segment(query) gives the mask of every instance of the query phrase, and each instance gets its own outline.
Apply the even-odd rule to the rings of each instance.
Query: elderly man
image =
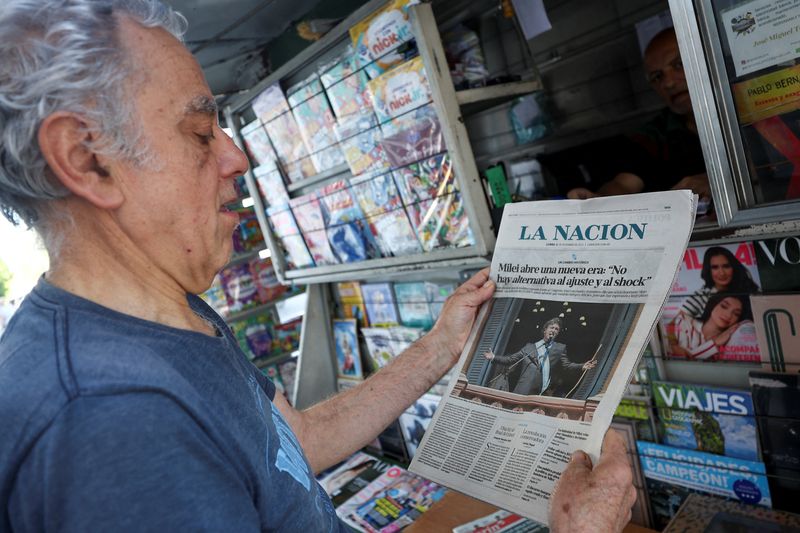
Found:
[[[51,267],[15,315],[0,345],[0,531],[205,531],[345,531],[313,475],[369,442],[456,362],[479,305],[494,292],[485,270],[464,284],[444,306],[443,316],[430,333],[363,385],[302,412],[293,409],[246,359],[224,322],[197,297],[231,256],[231,235],[238,218],[224,206],[235,198],[233,179],[247,169],[246,159],[219,127],[215,103],[198,65],[179,40],[185,19],[153,0],[3,0],[0,11],[0,207],[9,218],[23,220],[40,232],[50,254]],[[553,501],[554,528],[619,528],[629,514],[632,490],[623,444],[613,435],[595,469],[584,455],[576,454]]]
[[[631,146],[624,149],[620,172],[594,192],[584,188],[574,188],[567,193],[568,198],[576,199],[674,189],[691,189],[702,198],[710,198],[710,188],[679,48],[674,28],[667,28],[653,37],[644,52],[644,68],[647,79],[653,89],[666,105],[666,109],[631,137]]]

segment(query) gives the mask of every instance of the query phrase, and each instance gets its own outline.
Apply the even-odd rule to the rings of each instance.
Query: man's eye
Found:
[[[201,144],[206,145],[210,144],[210,143],[214,138],[213,132],[212,134],[203,134],[197,133],[195,134],[201,143]]]

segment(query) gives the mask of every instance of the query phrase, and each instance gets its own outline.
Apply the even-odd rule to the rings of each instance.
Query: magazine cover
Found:
[[[325,225],[325,218],[320,201],[317,197],[316,191],[302,196],[291,199],[290,204],[294,217],[301,232],[306,233],[311,231],[324,229]]]
[[[336,226],[330,227],[326,230],[329,243],[339,263],[348,263],[362,261],[374,257],[379,257],[378,252],[368,248],[368,243],[365,237],[369,237],[369,229],[362,226],[361,221],[353,221],[355,222],[343,223]]]
[[[261,259],[257,258],[249,262],[251,272],[255,281],[258,299],[262,303],[268,303],[273,301],[285,293],[288,289],[288,287],[280,283],[274,270],[271,259]]]
[[[387,161],[393,170],[446,151],[446,146],[440,122],[432,105],[426,105],[380,125],[383,137],[381,145]]]
[[[309,154],[314,154],[334,144],[337,140],[334,130],[335,119],[325,94],[321,93],[310,98],[293,109],[293,113],[298,125],[300,132]]]
[[[356,198],[365,216],[371,216],[402,208],[401,198],[390,173],[373,177],[367,176],[354,177],[350,180],[352,193]]]
[[[755,241],[755,251],[757,258],[758,269],[763,291],[767,292],[800,291],[800,236],[788,237]]]
[[[294,403],[293,402],[297,369],[297,357],[291,357],[277,364],[282,383],[284,384],[285,394],[290,404]]]
[[[307,156],[308,154],[302,139],[299,128],[292,112],[286,112],[265,123],[265,127],[274,149],[281,163],[285,165]]]
[[[241,132],[246,149],[254,166],[263,167],[268,170],[275,170],[277,157],[273,149],[265,129],[258,119],[242,128]]]
[[[370,80],[375,79],[389,71],[395,67],[419,55],[418,47],[416,46],[416,42],[412,40],[404,43],[392,51],[382,56],[377,60],[364,66],[363,69]]]
[[[750,295],[724,292],[715,292],[707,296],[703,305],[703,310],[698,317],[692,316],[688,310],[693,306],[694,295],[681,299],[671,298],[666,304],[659,324],[664,344],[664,356],[672,358],[684,358],[694,360],[756,362],[761,361],[760,349],[753,317]]]
[[[705,533],[750,532],[779,532],[800,531],[800,515],[761,507],[716,497],[694,493],[688,495],[675,516],[662,533]]]
[[[419,107],[431,101],[431,92],[429,84],[421,57],[418,56],[392,69],[368,83],[369,91],[372,96],[373,109],[380,123],[384,123],[396,117]]]
[[[424,282],[406,282],[404,283],[394,283],[394,289],[401,323],[406,326],[430,329],[433,325],[433,320],[427,300],[427,296]]]
[[[360,70],[325,89],[330,103],[331,107],[336,117],[342,117],[363,112],[372,107],[372,101],[368,86],[368,79],[364,70]]]
[[[661,382],[652,383],[654,401],[658,411],[664,444],[753,461],[759,460],[758,445],[752,400],[749,392],[739,390]]]
[[[631,517],[630,522],[637,525],[648,528],[652,527],[653,523],[650,504],[645,480],[637,451],[637,437],[636,422],[632,420],[620,420],[616,418],[611,424],[610,428],[622,436],[628,451],[628,456],[629,462],[633,475],[633,484],[636,490],[637,495],[636,500],[631,510]]]
[[[550,495],[573,450],[584,449],[596,462],[604,437],[668,295],[694,223],[696,198],[689,190],[640,194],[634,204],[626,197],[512,203],[505,206],[489,277],[497,284],[494,296],[481,308],[448,388],[409,468],[423,476],[542,523],[547,523]]]
[[[368,353],[374,370],[381,368],[387,365],[396,355],[393,350],[392,338],[389,328],[381,327],[377,328],[363,328],[361,332],[364,338]]]
[[[281,114],[289,111],[289,107],[280,85],[277,83],[267,88],[254,99],[251,105],[256,116],[262,123],[266,123]]]
[[[333,470],[321,476],[318,480],[321,486],[331,498],[335,507],[341,504],[363,488],[388,469],[390,465],[371,455],[358,451]],[[359,481],[356,485],[360,485],[357,491],[347,487],[354,481]]]
[[[424,334],[424,330],[422,328],[418,328],[402,326],[395,326],[389,328],[391,351],[397,356],[399,355]]]
[[[360,531],[371,533],[397,531],[409,525],[432,505],[444,496],[447,490],[433,482],[413,474],[399,467],[394,466],[390,468],[361,491],[342,504],[337,510],[337,514],[349,525]]]
[[[775,507],[788,510],[796,509],[800,496],[800,376],[793,374],[758,372],[750,372],[749,378],[758,425],[762,454],[770,478],[769,483]]]
[[[760,348],[762,368],[778,372],[800,373],[800,294],[782,295],[752,296],[750,300],[753,312],[756,332]]]
[[[243,352],[247,355],[250,360],[268,356],[272,353],[273,335],[273,323],[267,314],[259,314],[242,320],[231,322],[231,328]]]
[[[388,168],[389,164],[384,151],[383,142],[383,134],[380,128],[376,126],[366,130],[351,137],[341,140],[340,145],[342,151],[345,159],[353,175],[356,176],[367,173],[374,173]]]
[[[650,397],[626,397],[621,400],[615,412],[615,420],[620,419],[624,419],[633,422],[635,426],[638,440],[653,442],[658,442],[658,435],[656,427],[656,421],[654,416],[655,410]]]
[[[361,67],[370,64],[407,41],[413,39],[413,34],[409,17],[409,6],[416,4],[419,0],[391,0],[386,5],[349,29],[357,65]]]
[[[412,255],[423,251],[405,210],[401,208],[396,210],[369,217],[368,221],[375,237],[376,243],[384,257]]]
[[[469,522],[453,528],[453,533],[546,533],[550,530],[545,526],[516,514],[507,511],[499,510],[492,514]]]
[[[290,107],[294,108],[316,95],[320,94],[324,90],[320,79],[317,73],[312,73],[308,78],[299,82],[286,90],[286,97]]]
[[[362,211],[356,202],[347,183],[343,180],[338,180],[323,188],[319,193],[321,204],[323,211],[324,223],[326,227],[333,226],[341,223],[350,222],[364,218]]]
[[[337,166],[346,164],[346,160],[341,148],[338,144],[333,144],[327,148],[311,154],[310,159],[317,173],[321,173],[332,169]]]
[[[306,244],[316,266],[332,265],[339,264],[339,260],[330,245],[327,235],[327,231],[325,229],[305,232],[303,234]]]
[[[396,310],[394,298],[390,283],[372,283],[360,285],[364,299],[369,321],[371,325],[376,326],[399,325],[399,318]]]
[[[348,45],[340,55],[331,61],[324,64],[320,67],[320,80],[324,88],[327,89],[341,80],[353,74],[357,69],[353,52],[352,46]]]
[[[226,296],[230,312],[235,313],[245,309],[257,306],[260,302],[258,300],[257,288],[250,268],[247,263],[239,263],[222,269],[220,272],[220,278],[224,292]]]
[[[309,251],[305,241],[301,235],[290,235],[278,237],[286,253],[286,258],[289,268],[303,268],[315,266],[314,261]]]
[[[339,307],[341,318],[349,318],[356,319],[359,327],[364,328],[369,327],[363,297],[361,293],[359,282],[340,282],[335,284],[337,302],[339,303]]]
[[[772,501],[763,463],[748,461],[639,441],[637,445],[642,468],[647,482],[656,530],[661,530],[677,512],[681,504],[691,492],[705,493],[724,497],[745,503],[772,507]]]
[[[307,178],[315,176],[318,173],[311,157],[307,156],[292,162],[282,162],[282,168],[284,169],[287,180],[290,183],[297,183]]]
[[[702,301],[707,299],[709,292],[730,292],[740,294],[748,294],[758,291],[760,287],[760,279],[755,250],[752,241],[728,244],[687,248],[679,272],[671,292],[671,296],[695,296],[699,301],[690,310],[691,316],[699,316],[704,306]]]
[[[431,394],[425,394],[420,398],[400,415],[399,420],[409,458],[413,458],[417,448],[435,412],[441,397]]]
[[[357,324],[355,319],[333,319],[333,330],[336,350],[338,374],[342,377],[363,378],[358,338],[357,333]]]

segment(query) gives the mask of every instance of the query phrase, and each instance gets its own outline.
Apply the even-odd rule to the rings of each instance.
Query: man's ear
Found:
[[[124,196],[117,180],[102,166],[98,157],[87,145],[92,139],[92,134],[84,120],[72,113],[60,111],[48,116],[41,125],[38,134],[38,142],[43,155],[52,173],[68,190],[99,208],[106,209],[115,209],[123,203]]]

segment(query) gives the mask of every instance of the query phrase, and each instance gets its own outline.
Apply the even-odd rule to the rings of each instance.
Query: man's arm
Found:
[[[586,199],[601,196],[608,196],[638,193],[644,190],[644,182],[640,177],[634,174],[625,172],[617,174],[613,179],[603,184],[595,193],[585,188],[576,188],[571,190],[567,193],[567,197],[571,199]]]
[[[478,309],[482,303],[490,298],[494,290],[494,283],[488,280],[489,268],[481,271],[459,287],[444,305],[439,319],[428,334],[416,342],[388,365],[355,388],[337,395],[303,411],[293,409],[281,395],[275,395],[275,404],[293,428],[313,469],[319,471],[339,461],[370,442],[408,407],[434,384],[457,362],[473,324]]]

